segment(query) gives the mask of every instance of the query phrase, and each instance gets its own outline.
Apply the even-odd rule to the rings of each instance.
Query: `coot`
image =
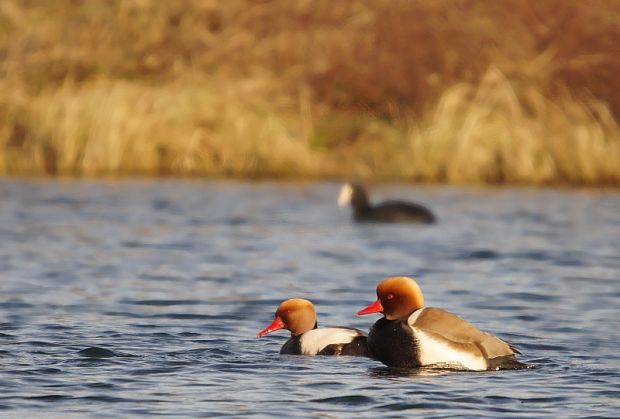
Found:
[[[353,183],[347,183],[342,188],[338,200],[338,204],[341,208],[351,203],[353,210],[353,217],[355,221],[362,222],[394,222],[433,223],[437,220],[430,210],[419,204],[409,202],[393,200],[388,201],[375,205],[370,204],[366,193],[364,189],[361,185]]]

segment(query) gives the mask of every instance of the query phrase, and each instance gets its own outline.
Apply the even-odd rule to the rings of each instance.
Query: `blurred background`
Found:
[[[262,178],[400,180],[433,183],[620,185],[620,2],[616,0],[573,1],[555,0],[346,1],[68,0],[1,0],[0,5],[0,174],[67,176],[157,175]]]
[[[61,411],[64,418],[175,417],[340,417],[618,417],[620,410],[619,327],[620,280],[620,0],[280,0],[0,0],[0,417],[47,417]],[[392,274],[417,277],[430,305],[444,308],[516,345],[534,369],[498,373],[425,375],[425,371],[396,373],[369,359],[277,357],[286,333],[256,339],[284,298],[305,297],[316,303],[320,326],[344,325],[367,330],[375,320],[354,314],[374,300],[376,283]],[[351,222],[351,208],[337,209],[336,200],[344,179],[368,183],[371,202],[398,199],[422,203],[438,217],[435,226]]]

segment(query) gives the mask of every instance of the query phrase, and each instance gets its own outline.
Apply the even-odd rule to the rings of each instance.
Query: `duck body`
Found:
[[[386,223],[409,222],[427,224],[435,223],[435,217],[427,208],[419,204],[402,201],[391,200],[374,206],[354,207],[353,212],[353,219],[357,222],[379,222]]]
[[[383,280],[377,287],[377,301],[360,311],[358,315],[380,313],[385,315],[372,326],[368,335],[367,342],[371,355],[378,360],[391,367],[408,368],[424,367],[482,371],[483,370],[516,369],[529,367],[516,359],[517,350],[508,343],[497,337],[483,331],[454,314],[439,308],[425,306],[422,292],[416,281],[407,277],[393,277]]]
[[[440,308],[426,307],[417,310],[408,317],[394,320],[380,319],[371,327],[368,337],[368,345],[371,353],[374,357],[388,366],[402,368],[430,367],[471,370],[488,370],[521,368],[525,365],[517,361],[515,355],[519,352],[503,340],[484,332],[457,316]]]
[[[317,328],[297,336],[292,336],[285,342],[280,351],[280,354],[289,355],[338,355],[361,356],[370,357],[370,353],[367,343],[367,338],[365,334],[359,330],[350,328],[340,327],[332,327],[328,328]]]
[[[402,222],[425,223],[427,224],[434,223],[436,219],[432,212],[425,206],[415,203],[397,200],[391,200],[375,205],[371,205],[364,189],[361,185],[349,183],[343,186],[338,201],[339,206],[351,205],[353,210],[353,219],[357,222],[372,222],[393,223]]]

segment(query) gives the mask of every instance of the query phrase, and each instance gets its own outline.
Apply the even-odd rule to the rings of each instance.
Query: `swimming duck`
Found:
[[[283,301],[276,310],[274,321],[256,336],[261,337],[276,330],[285,329],[291,331],[291,337],[284,343],[279,354],[298,355],[339,355],[370,356],[366,341],[366,335],[358,329],[342,327],[318,328],[316,312],[313,303],[304,299],[295,298]]]
[[[527,366],[516,360],[517,350],[508,343],[495,336],[482,331],[454,314],[435,307],[425,307],[423,295],[420,288],[413,278],[398,276],[385,279],[377,287],[378,300],[356,314],[361,315],[381,312],[384,316],[371,327],[368,336],[368,346],[373,356],[388,366],[405,368],[420,367],[430,367],[473,370],[490,370],[523,368]]]
[[[375,205],[370,205],[367,194],[361,185],[353,183],[347,183],[342,188],[338,198],[338,204],[341,208],[351,203],[353,210],[353,217],[355,221],[362,222],[405,222],[428,223],[434,223],[436,219],[429,209],[419,204],[408,202],[391,200]]]

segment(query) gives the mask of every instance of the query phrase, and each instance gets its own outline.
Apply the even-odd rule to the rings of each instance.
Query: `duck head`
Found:
[[[339,207],[344,207],[350,204],[355,208],[367,208],[369,204],[368,198],[364,189],[360,184],[352,183],[346,183],[342,188],[339,195],[337,203]]]
[[[274,321],[264,329],[258,333],[257,337],[261,337],[276,330],[285,329],[289,330],[294,337],[302,334],[317,327],[317,321],[316,312],[313,304],[309,300],[295,298],[284,301],[277,308]]]
[[[382,313],[388,321],[403,318],[424,306],[424,298],[420,288],[414,279],[407,277],[397,276],[388,278],[379,283],[376,291],[378,299],[372,304],[357,313],[359,315],[375,313]]]

